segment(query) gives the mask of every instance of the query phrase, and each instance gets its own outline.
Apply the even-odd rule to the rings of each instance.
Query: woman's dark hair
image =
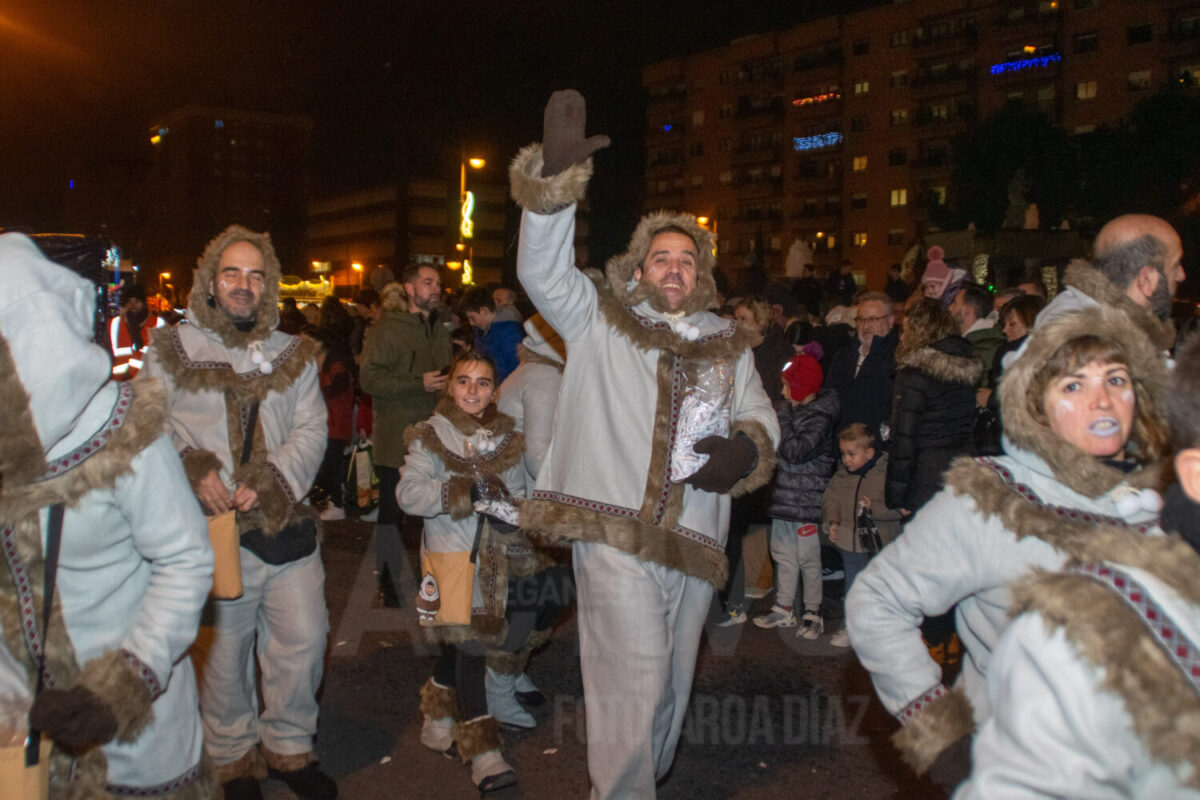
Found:
[[[788,325],[785,332],[785,336],[790,345],[797,346],[801,346],[811,341],[813,337],[814,326],[809,322],[802,320],[796,320]]]
[[[1026,329],[1032,330],[1037,315],[1044,306],[1046,301],[1039,296],[1021,294],[1006,302],[1000,311],[1000,321],[1002,325],[1006,322],[1009,314],[1014,313],[1018,315]]]
[[[447,372],[448,378],[443,391],[443,395],[448,398],[454,377],[461,367],[469,363],[484,363],[491,371],[494,382],[497,372],[495,363],[490,356],[475,350],[467,350],[454,358]]]

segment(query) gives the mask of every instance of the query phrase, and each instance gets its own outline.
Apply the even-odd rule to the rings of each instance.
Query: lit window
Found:
[[[928,191],[929,206],[939,207],[946,205],[947,191],[947,187],[943,185],[930,187]]]
[[[853,232],[852,237],[852,246],[858,248],[867,246],[867,233],[862,231],[857,232]]]
[[[892,126],[901,126],[908,123],[908,109],[892,109],[890,118]]]
[[[892,189],[890,193],[890,205],[893,207],[907,206],[907,189],[902,188],[900,189]]]
[[[863,95],[869,92],[869,81],[866,79],[859,79],[854,82],[854,95]]]
[[[1084,81],[1077,83],[1076,92],[1077,99],[1083,100],[1095,98],[1097,93],[1097,81],[1092,80],[1090,81]]]
[[[852,170],[856,172],[866,171],[868,163],[868,158],[866,155],[854,156],[852,162]]]

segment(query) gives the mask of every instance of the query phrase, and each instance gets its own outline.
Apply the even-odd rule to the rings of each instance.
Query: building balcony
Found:
[[[922,56],[926,56],[932,51],[967,49],[974,49],[977,45],[979,38],[978,26],[973,22],[968,22],[955,27],[945,27],[937,25],[922,26],[916,29],[910,43],[911,47],[922,52]]]
[[[978,67],[964,68],[955,66],[933,72],[926,70],[921,70],[911,77],[909,85],[914,93],[927,94],[948,90],[961,91],[969,90],[975,86],[978,75]]]
[[[834,66],[841,66],[844,60],[841,46],[827,45],[827,46],[808,51],[797,56],[793,62],[793,71],[798,72]]]
[[[755,147],[747,145],[740,145],[733,150],[731,155],[733,163],[743,164],[764,161],[779,162],[783,154],[782,145],[775,145]]]

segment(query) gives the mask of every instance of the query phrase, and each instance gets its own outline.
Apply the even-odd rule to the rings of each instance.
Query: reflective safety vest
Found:
[[[143,365],[145,351],[149,344],[150,333],[154,328],[165,326],[165,321],[155,315],[149,315],[142,327],[142,346],[135,347],[129,334],[128,327],[120,314],[110,320],[109,328],[110,338],[113,354],[113,362],[112,375],[114,380],[129,380],[136,376]]]

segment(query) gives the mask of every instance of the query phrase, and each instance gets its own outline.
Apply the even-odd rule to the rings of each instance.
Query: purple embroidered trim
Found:
[[[184,367],[190,370],[226,370],[232,372],[244,381],[249,381],[265,377],[265,375],[258,366],[245,373],[235,373],[230,363],[215,361],[193,361],[186,351],[180,338],[177,328],[170,328],[169,334],[174,348]],[[282,364],[301,346],[302,342],[300,336],[293,336],[291,341],[270,363],[273,368],[277,368]]]
[[[713,333],[698,339],[691,343],[698,345],[706,344],[712,341],[731,338],[737,332],[737,323],[730,321],[722,328]],[[644,328],[650,330],[672,330],[670,325],[661,321],[653,321],[630,310],[628,314]]]
[[[1111,566],[1099,564],[1089,564],[1074,568],[1068,571],[1088,577],[1113,589],[1140,617],[1156,640],[1168,654],[1196,691],[1200,692],[1200,651],[1175,624],[1159,605],[1153,601],[1143,586],[1127,572]]]
[[[127,382],[118,383],[118,396],[109,417],[95,433],[73,451],[47,465],[47,469],[38,480],[39,482],[60,476],[77,466],[105,445],[125,423],[133,399],[133,387]]]
[[[1092,512],[1086,512],[1071,508],[1047,504],[1028,486],[1016,481],[1010,470],[988,457],[978,457],[977,461],[989,467],[1001,477],[1009,488],[1031,503],[1051,511],[1064,520],[1093,524],[1105,524],[1135,530],[1140,533],[1146,533],[1153,527],[1149,522],[1134,526],[1122,519]]]
[[[903,708],[895,715],[902,725],[908,724],[925,708],[935,700],[947,694],[946,688],[939,683],[922,693]]]
[[[598,502],[561,493],[542,490],[535,490],[530,499],[553,502],[580,508],[591,511],[629,519],[636,519],[638,515],[638,510]],[[675,525],[670,531],[685,538],[696,542],[711,549],[723,551],[724,547],[714,539],[702,533],[680,525]]]
[[[197,762],[195,766],[170,781],[154,786],[134,786],[115,784],[107,784],[105,788],[108,793],[115,796],[132,797],[156,797],[177,791],[198,779],[202,773],[201,764]]]
[[[265,462],[266,467],[270,470],[288,498],[290,503],[294,505],[299,501],[294,495],[286,478],[277,466],[269,460]]]
[[[487,463],[500,457],[516,433],[510,431],[500,440],[495,449],[488,453],[469,460],[452,452],[448,448],[444,448],[447,461],[463,466],[469,466]],[[416,423],[414,427],[431,432],[436,436],[436,432],[433,427],[426,422]]]
[[[14,584],[18,600],[22,631],[26,646],[35,665],[40,661],[43,650],[42,634],[38,629],[38,616],[34,593],[27,567],[20,556],[13,538],[13,527],[5,526],[0,532],[0,542],[14,578]],[[48,665],[42,670],[44,685],[48,688],[57,688]]]
[[[155,673],[138,657],[126,649],[121,649],[120,654],[125,662],[149,688],[152,698],[156,698],[163,693],[164,689],[159,682]]]
[[[450,486],[449,481],[443,481],[441,489],[442,513],[448,513],[450,508],[450,497],[449,499]]]

